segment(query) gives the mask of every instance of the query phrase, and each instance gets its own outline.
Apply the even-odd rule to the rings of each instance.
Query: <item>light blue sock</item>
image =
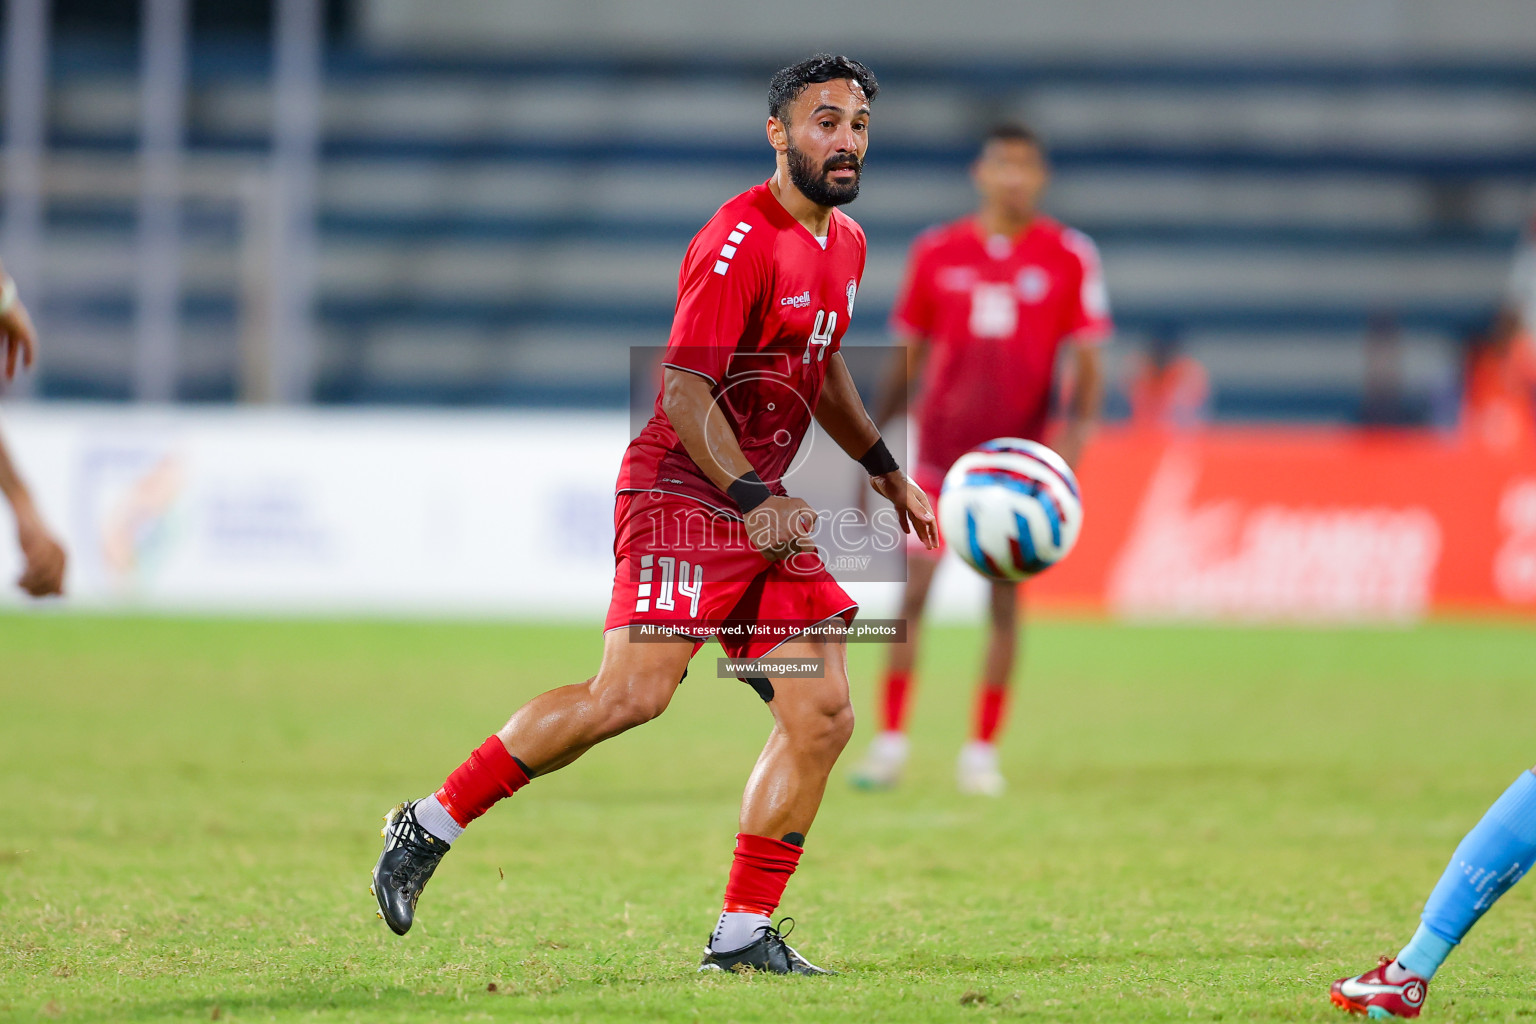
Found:
[[[1457,943],[1439,936],[1426,925],[1421,923],[1409,943],[1396,957],[1397,965],[1409,973],[1429,981]]]
[[[1396,958],[1399,967],[1429,980],[1450,953],[1487,909],[1526,873],[1536,860],[1536,773],[1524,772],[1498,799],[1460,843],[1426,903],[1417,932]]]

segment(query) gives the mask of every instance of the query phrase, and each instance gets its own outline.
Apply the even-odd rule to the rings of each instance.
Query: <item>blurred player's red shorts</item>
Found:
[[[827,571],[818,554],[805,551],[780,562],[770,562],[752,546],[743,523],[688,499],[654,492],[627,492],[616,495],[615,520],[616,575],[604,629],[648,625],[696,640],[695,651],[713,635],[732,658],[760,658],[798,632],[838,617],[851,624],[858,606]]]

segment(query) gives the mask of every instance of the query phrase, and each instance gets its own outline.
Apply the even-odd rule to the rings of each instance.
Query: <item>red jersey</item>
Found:
[[[779,481],[790,466],[811,423],[829,363],[847,329],[865,264],[866,243],[863,231],[852,219],[834,208],[824,246],[786,211],[765,182],[725,203],[692,240],[681,266],[677,302],[664,365],[704,376],[752,468],[776,495],[786,493]],[[709,480],[683,447],[657,397],[653,416],[627,449],[617,482],[617,491],[656,491],[688,497],[729,515],[738,515],[734,502]]]
[[[1097,343],[1111,331],[1107,298],[1096,249],[1087,235],[1039,215],[1016,238],[987,237],[972,217],[930,229],[914,241],[905,279],[891,318],[896,332],[925,339],[929,347],[922,388],[914,408],[919,464],[925,479],[940,479],[954,460],[979,443],[1005,435],[1042,441],[1048,417],[1053,377],[1059,348],[1065,342]]]

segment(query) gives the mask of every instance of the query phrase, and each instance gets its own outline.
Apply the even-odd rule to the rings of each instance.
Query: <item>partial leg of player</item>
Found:
[[[1419,929],[1395,959],[1383,958],[1377,967],[1360,975],[1335,981],[1330,990],[1331,1001],[1340,1008],[1376,1019],[1410,1018],[1419,1016],[1431,980],[1448,955],[1487,910],[1536,863],[1536,773],[1524,772],[1495,802],[1461,842],[1425,905]]]
[[[597,743],[654,718],[665,710],[684,673],[694,650],[692,641],[631,643],[626,629],[606,633],[603,660],[597,675],[585,682],[558,688],[537,696],[517,711],[498,734],[489,738],[430,796],[398,805],[385,817],[385,847],[373,871],[371,890],[378,901],[380,915],[398,935],[409,931],[421,893],[440,861],[467,826],[498,801],[514,794],[533,778],[568,765]]]
[[[957,786],[962,793],[991,796],[1000,796],[1007,786],[999,768],[996,739],[1005,720],[1010,681],[1016,658],[1018,629],[1019,584],[1009,582],[994,582],[990,584],[989,617],[989,636],[984,673],[976,689],[972,739],[962,748],[957,765]]]
[[[922,618],[929,590],[938,565],[938,558],[914,555],[908,559],[908,580],[903,590],[901,616],[907,627],[906,642],[891,646],[886,674],[882,681],[880,699],[881,731],[873,740],[863,760],[851,775],[852,784],[862,789],[887,789],[899,784],[908,755],[908,741],[905,728],[912,692],[912,683]]]
[[[489,738],[430,796],[396,806],[386,818],[385,847],[374,869],[372,885],[381,916],[398,935],[410,930],[421,893],[444,855],[472,821],[535,778],[571,763],[597,743],[660,715],[672,697],[694,649],[690,641],[633,644],[623,628],[606,634],[603,666],[593,680],[543,693],[518,710],[499,734]],[[848,691],[845,647],[840,643],[798,640],[779,647],[774,656],[823,659],[825,677],[772,681],[774,728],[746,787],[733,864],[721,913],[700,970],[754,969],[776,973],[826,974],[790,947],[770,919],[798,862],[832,768],[852,732],[853,714]]]
[[[750,969],[782,974],[833,974],[811,963],[784,942],[788,932],[774,927],[770,919],[799,860],[807,834],[819,808],[831,770],[853,732],[853,712],[848,689],[845,645],[817,640],[788,642],[773,652],[775,658],[822,658],[826,669],[824,677],[771,680],[774,727],[750,777],[743,798],[735,857],[725,895],[723,909],[705,951],[700,971]]]
[[[957,764],[957,785],[962,793],[997,796],[1007,788],[1000,770],[995,742],[1006,717],[1009,683],[1017,653],[1019,586],[1013,583],[996,582],[991,585],[989,605],[989,636],[984,672],[976,690],[971,740],[963,746]],[[882,728],[851,777],[854,786],[866,789],[886,789],[899,784],[908,754],[908,740],[904,730],[911,697],[919,624],[938,563],[936,559],[916,557],[909,560],[909,580],[903,593],[902,614],[908,625],[908,642],[892,647],[890,663],[881,687]]]

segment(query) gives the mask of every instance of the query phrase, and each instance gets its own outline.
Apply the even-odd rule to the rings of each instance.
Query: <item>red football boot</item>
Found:
[[[1339,979],[1330,987],[1330,997],[1333,1004],[1352,1013],[1363,1014],[1372,1019],[1386,1020],[1418,1017],[1427,994],[1428,981],[1411,974],[1400,982],[1388,982],[1385,976],[1386,968],[1394,961],[1384,955],[1377,967],[1356,977]]]

